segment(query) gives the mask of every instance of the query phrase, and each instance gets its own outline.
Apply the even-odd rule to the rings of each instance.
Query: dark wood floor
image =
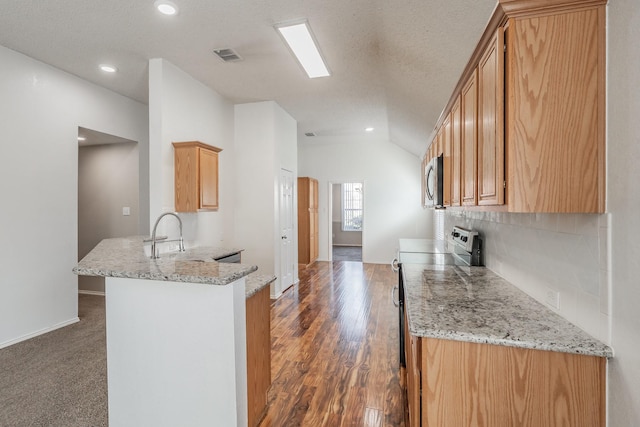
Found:
[[[269,396],[269,407],[260,427],[327,426],[404,426],[404,406],[399,376],[398,347],[398,314],[390,299],[390,291],[398,279],[388,265],[365,264],[354,262],[318,262],[300,272],[300,285],[291,288],[272,304],[271,316],[272,350],[272,384]]]

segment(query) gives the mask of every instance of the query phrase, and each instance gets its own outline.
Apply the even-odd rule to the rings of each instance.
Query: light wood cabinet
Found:
[[[451,127],[451,114],[449,114],[443,123],[441,129],[441,137],[440,139],[442,147],[443,161],[443,207],[451,206],[451,193],[452,187],[451,183],[452,177],[452,172],[451,168],[452,164],[452,150]]]
[[[452,160],[450,182],[444,184],[451,187],[451,206],[458,206],[457,197],[456,171],[457,129],[460,129],[460,199],[465,209],[501,210],[511,212],[584,213],[603,213],[605,206],[605,72],[606,0],[579,2],[571,0],[500,0],[436,128],[439,136],[447,123],[451,122]],[[460,111],[460,127],[456,122],[458,103]],[[436,137],[431,145],[437,147],[440,139]]]
[[[175,208],[176,212],[192,212],[217,210],[219,206],[218,187],[218,154],[222,149],[196,141],[188,141],[186,142],[174,142]]]
[[[248,426],[253,427],[257,426],[264,415],[267,408],[267,396],[271,383],[271,356],[270,327],[270,301],[269,286],[268,285],[246,300],[246,320],[247,330],[246,334],[247,358]]]
[[[309,265],[316,261],[318,254],[318,182],[316,179],[307,177],[298,177],[298,264]]]
[[[462,204],[468,206],[475,206],[477,203],[477,193],[476,189],[477,177],[477,71],[474,71],[463,88],[461,94],[461,115],[462,119],[461,148],[461,192]]]
[[[508,202],[510,212],[605,212],[605,137],[604,133],[605,95],[605,2],[598,6],[537,17],[517,17],[509,20],[507,31],[507,86]]]
[[[409,333],[408,320],[406,310],[405,313],[404,331],[405,341],[404,339],[405,350],[407,399],[408,413],[408,426],[420,426],[421,422],[421,383],[421,375],[420,371],[421,367],[420,342],[420,338],[414,336]]]
[[[477,179],[478,205],[504,205],[505,182],[504,175],[504,114],[503,110],[504,100],[504,52],[503,29],[498,27],[495,37],[486,50],[478,65],[478,126],[477,136],[478,140]]]
[[[564,425],[586,427],[604,427],[606,423],[606,359],[600,357],[440,339],[409,336],[405,345],[407,360],[407,394],[410,427],[431,427],[480,425],[496,427],[527,426],[535,427]]]
[[[461,133],[461,101],[459,95],[450,112],[451,120],[451,144],[452,148],[451,163],[451,206],[461,206],[461,142],[462,138]]]

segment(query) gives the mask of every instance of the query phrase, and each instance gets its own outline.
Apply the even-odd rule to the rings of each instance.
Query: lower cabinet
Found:
[[[421,358],[420,351],[420,338],[410,334],[408,328],[408,320],[405,313],[404,331],[405,339],[405,344],[406,378],[409,426],[420,426],[421,408],[421,389],[420,362]]]
[[[407,352],[407,390],[410,421],[410,426],[490,426],[494,427],[527,426],[605,426],[606,358],[547,351],[410,336],[409,344],[404,345]],[[412,378],[414,371],[417,378]]]
[[[248,413],[248,426],[253,427],[257,426],[265,413],[267,405],[267,396],[271,381],[271,358],[270,353],[271,349],[270,336],[270,287],[267,286],[246,300],[246,315],[247,365]]]

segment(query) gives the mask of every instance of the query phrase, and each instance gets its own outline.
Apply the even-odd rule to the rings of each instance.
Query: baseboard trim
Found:
[[[104,297],[106,295],[104,291],[100,291],[84,290],[78,290],[78,294],[91,295],[99,296],[103,296]]]
[[[331,246],[346,247],[362,247],[362,244],[335,244],[335,243]]]
[[[0,343],[0,349],[7,347],[47,333],[70,325],[79,322],[80,318],[76,317],[49,327],[45,328],[39,330],[22,336],[17,338]]]

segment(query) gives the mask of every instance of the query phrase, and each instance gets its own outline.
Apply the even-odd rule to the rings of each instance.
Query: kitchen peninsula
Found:
[[[77,275],[105,276],[109,423],[114,426],[137,425],[171,426],[180,425],[210,425],[247,426],[247,341],[246,298],[252,297],[276,278],[268,275],[248,275],[258,269],[254,266],[215,262],[240,250],[200,247],[179,252],[161,254],[159,259],[149,259],[142,236],[102,240],[73,270]]]

